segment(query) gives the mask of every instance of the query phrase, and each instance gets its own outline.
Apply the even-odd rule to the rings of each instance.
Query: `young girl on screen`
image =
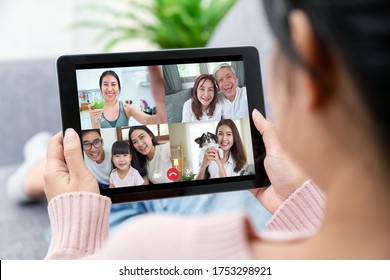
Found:
[[[129,145],[124,141],[115,141],[112,146],[112,162],[113,168],[110,175],[110,188],[126,187],[140,185],[144,184],[144,180],[140,174],[137,169],[136,169],[131,166],[132,155],[131,154]]]

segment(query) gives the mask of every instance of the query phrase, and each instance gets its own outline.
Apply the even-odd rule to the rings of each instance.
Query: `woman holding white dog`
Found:
[[[183,122],[207,121],[220,120],[222,117],[222,111],[221,106],[218,102],[218,92],[215,79],[212,75],[202,74],[195,81],[192,91],[192,98],[186,101],[183,106],[182,121]]]
[[[241,171],[247,163],[246,153],[237,127],[231,119],[222,119],[218,124],[216,128],[216,132],[218,143],[223,152],[223,158],[219,156],[218,150],[213,147],[209,148],[205,153],[201,167],[198,174],[197,179],[215,178],[235,176],[239,176]]]

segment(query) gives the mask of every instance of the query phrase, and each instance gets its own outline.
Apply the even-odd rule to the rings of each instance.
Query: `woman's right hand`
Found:
[[[100,128],[100,123],[97,121],[99,117],[103,114],[103,109],[93,109],[94,103],[90,103],[89,105],[88,103],[88,108],[91,121],[91,124],[93,128]]]
[[[305,182],[308,178],[292,160],[285,151],[282,146],[278,135],[273,124],[264,118],[259,111],[254,110],[252,116],[255,126],[262,136],[266,151],[266,156],[264,162],[264,166],[272,185],[266,189],[260,189],[251,191],[267,209],[272,213],[297,189]]]
[[[208,150],[206,150],[203,156],[202,162],[197,176],[196,179],[198,180],[205,179],[206,173],[206,169],[210,164],[212,160],[210,157],[209,153],[208,155]]]
[[[201,166],[201,169],[208,167],[213,159],[211,151],[208,151],[211,149],[207,149],[204,154]]]
[[[207,159],[216,163],[219,169],[219,177],[227,177],[226,171],[224,167],[224,162],[223,164],[222,160],[219,155],[218,151],[216,147],[212,147],[208,149],[207,149],[206,153],[207,155]]]
[[[45,184],[44,190],[49,203],[55,196],[68,192],[85,191],[99,194],[99,190],[98,183],[94,176],[90,173],[83,160],[80,139],[77,133],[72,129],[67,129],[63,141],[62,138],[61,133],[58,133],[50,139],[48,145],[46,169],[44,174]]]

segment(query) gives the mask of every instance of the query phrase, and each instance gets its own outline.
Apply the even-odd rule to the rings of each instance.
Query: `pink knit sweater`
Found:
[[[252,259],[249,248],[249,234],[246,225],[249,219],[244,212],[235,212],[199,217],[188,217],[158,214],[147,214],[131,220],[122,226],[115,235],[108,239],[109,225],[109,218],[111,202],[109,198],[95,194],[83,192],[61,194],[50,201],[48,208],[52,231],[52,238],[46,259],[78,259],[82,258],[95,259],[237,259]],[[268,223],[269,232],[259,237],[268,239],[289,239],[313,233],[321,223],[325,197],[309,180],[284,202]]]

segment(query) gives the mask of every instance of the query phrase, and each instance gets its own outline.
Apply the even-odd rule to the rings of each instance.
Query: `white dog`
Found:
[[[219,156],[222,160],[223,156],[223,151],[219,146],[217,143],[217,137],[212,133],[208,132],[202,134],[201,137],[196,138],[195,141],[199,146],[201,149],[200,153],[199,154],[199,164],[201,165],[205,153],[208,148],[214,147],[217,149]]]

